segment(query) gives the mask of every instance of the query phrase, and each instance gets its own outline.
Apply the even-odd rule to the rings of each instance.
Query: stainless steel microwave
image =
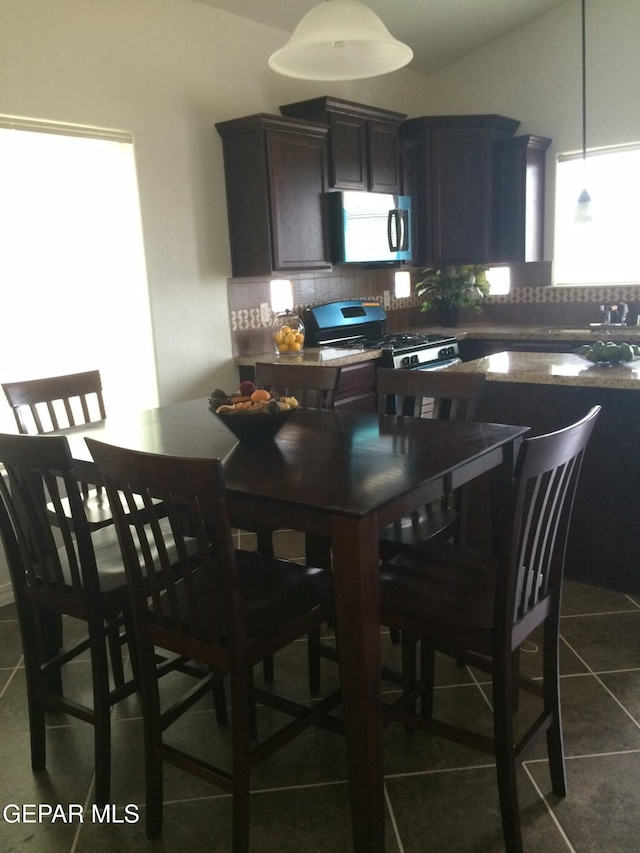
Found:
[[[332,251],[332,262],[337,263],[385,263],[412,260],[411,234],[411,197],[400,195],[354,191],[329,192]]]

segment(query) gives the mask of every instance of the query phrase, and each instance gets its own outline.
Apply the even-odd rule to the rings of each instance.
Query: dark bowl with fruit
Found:
[[[617,343],[613,341],[595,341],[593,344],[583,345],[573,352],[586,361],[594,365],[615,366],[629,364],[640,359],[640,346],[624,342]]]
[[[215,390],[209,398],[209,408],[224,425],[242,442],[262,442],[272,440],[277,434],[295,410],[298,401],[291,397],[276,397],[266,390],[257,388],[254,383],[246,381],[241,384],[237,393],[230,395],[219,389]]]

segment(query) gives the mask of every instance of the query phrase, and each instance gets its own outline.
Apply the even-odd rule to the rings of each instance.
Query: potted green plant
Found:
[[[463,308],[477,311],[481,310],[482,302],[489,292],[489,283],[486,277],[487,266],[479,265],[449,265],[438,268],[428,268],[423,270],[423,279],[415,285],[416,296],[422,299],[421,310],[426,311],[432,309],[437,310],[442,326],[453,326],[457,324],[459,308]]]

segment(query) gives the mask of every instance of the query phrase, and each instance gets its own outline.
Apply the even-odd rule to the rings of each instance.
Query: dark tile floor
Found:
[[[567,582],[561,630],[562,691],[569,794],[562,800],[551,793],[543,745],[535,745],[518,778],[526,853],[609,851],[635,853],[640,849],[640,598]],[[205,850],[216,853],[230,851],[230,800],[223,793],[170,767],[165,771],[165,820],[162,840],[152,843],[145,840],[140,708],[136,697],[130,697],[113,711],[113,799],[116,821],[108,825],[92,820],[92,729],[63,715],[49,717],[47,770],[34,775],[30,769],[29,742],[19,633],[13,605],[0,609],[0,851],[34,851],[50,853]],[[488,853],[503,850],[493,765],[484,755],[425,735],[408,735],[398,726],[384,732],[388,853]],[[348,796],[343,741],[331,732],[311,730],[255,770],[252,800],[252,852],[266,853],[340,853],[351,850]],[[443,660],[439,660],[437,702],[453,716],[474,719],[480,727],[490,725],[487,685],[474,673]],[[218,752],[228,747],[228,731],[218,729],[210,705],[196,705],[175,736]],[[83,804],[84,821],[13,822],[15,810],[7,804]],[[305,694],[304,645],[300,644],[276,657],[276,683]],[[86,691],[87,662],[74,664],[67,691]],[[285,556],[300,557],[301,537],[283,533],[278,548]],[[524,655],[526,669],[535,674],[539,655],[533,643]],[[336,679],[334,664],[324,664],[323,685],[328,688]],[[138,806],[140,822],[127,823],[125,805]],[[398,651],[383,637],[385,659],[392,663]]]

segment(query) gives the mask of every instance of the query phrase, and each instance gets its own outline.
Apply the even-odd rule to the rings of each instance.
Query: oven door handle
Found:
[[[439,370],[461,363],[461,359],[458,357],[453,357],[445,360],[421,363],[404,369],[417,370]]]

